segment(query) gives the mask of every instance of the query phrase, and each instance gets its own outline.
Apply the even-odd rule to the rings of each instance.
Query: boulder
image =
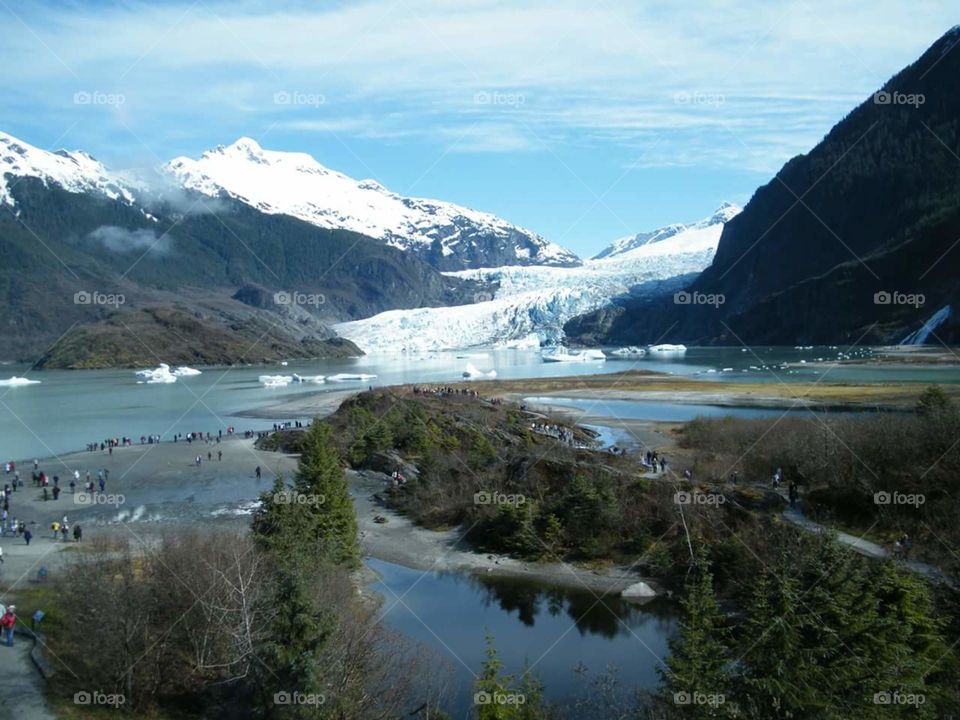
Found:
[[[656,597],[657,593],[645,582],[641,581],[631,585],[622,591],[621,597],[627,600],[647,600]]]

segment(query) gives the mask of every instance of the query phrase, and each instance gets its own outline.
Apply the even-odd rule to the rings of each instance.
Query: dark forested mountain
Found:
[[[814,149],[787,162],[771,181],[759,189],[741,213],[726,224],[713,262],[678,299],[655,302],[626,298],[603,310],[574,319],[565,328],[568,335],[583,342],[626,344],[665,341],[735,344],[742,342],[779,344],[899,342],[935,315],[944,320],[927,341],[960,341],[957,313],[960,308],[960,94],[956,91],[960,70],[960,28],[953,29],[834,127]]]
[[[363,317],[389,309],[470,302],[478,288],[472,283],[446,277],[415,256],[353,232],[323,229],[289,216],[264,214],[236,200],[208,200],[204,204],[157,202],[73,186],[54,177],[20,176],[8,184],[0,210],[0,326],[4,329],[0,359],[37,360],[42,357],[48,366],[95,366],[163,361],[255,362],[279,357],[360,354],[353,345],[335,338],[326,323]],[[204,348],[204,339],[216,340],[215,347]]]

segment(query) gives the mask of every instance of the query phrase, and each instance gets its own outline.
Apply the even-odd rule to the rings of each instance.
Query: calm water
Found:
[[[485,659],[485,635],[492,635],[506,674],[519,674],[529,665],[545,686],[545,693],[551,701],[571,700],[584,690],[596,676],[614,666],[624,685],[653,689],[658,683],[657,667],[668,652],[667,642],[675,630],[677,611],[675,604],[659,599],[643,605],[628,604],[615,596],[602,597],[589,592],[557,589],[522,580],[493,579],[458,573],[423,572],[372,559],[367,562],[383,579],[371,586],[384,595],[383,617],[387,625],[430,647],[452,668],[454,717],[469,717],[473,698],[473,682]]]
[[[627,400],[605,400],[553,397],[527,397],[527,401],[534,404],[549,404],[580,410],[592,416],[599,416],[623,420],[647,420],[669,422],[685,422],[698,417],[718,417],[731,416],[750,419],[772,417],[779,417],[785,414],[791,415],[810,416],[812,411],[804,408],[767,408],[711,405],[687,403],[646,402]],[[817,411],[817,415],[823,415],[823,411]]]
[[[484,371],[495,368],[500,378],[552,377],[576,374],[616,373],[635,368],[715,379],[733,379],[755,382],[829,381],[960,382],[960,373],[954,368],[827,366],[816,358],[832,359],[838,351],[829,349],[755,348],[743,353],[739,348],[692,348],[684,355],[578,364],[543,363],[538,352],[504,350],[436,353],[426,357],[372,355],[350,360],[293,362],[289,366],[205,368],[203,374],[168,385],[138,385],[132,370],[72,371],[33,371],[13,365],[0,365],[0,379],[16,374],[40,380],[41,384],[22,387],[0,387],[0,458],[31,458],[80,449],[88,442],[120,435],[134,436],[157,434],[168,438],[173,432],[212,431],[233,425],[239,429],[269,427],[272,421],[240,417],[241,412],[261,408],[313,392],[329,392],[364,386],[368,383],[329,383],[325,385],[291,385],[280,388],[263,388],[256,378],[262,374],[332,375],[338,373],[361,373],[378,375],[370,384],[458,382],[468,361]],[[671,411],[668,404],[647,403],[643,412],[656,419],[686,419],[688,410]],[[781,371],[780,363],[796,363],[806,358],[808,365]]]

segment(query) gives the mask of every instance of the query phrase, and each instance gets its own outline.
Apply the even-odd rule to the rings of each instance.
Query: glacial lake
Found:
[[[643,369],[699,378],[748,382],[790,382],[818,380],[837,382],[876,381],[928,383],[960,383],[960,371],[956,368],[860,365],[831,365],[816,359],[836,357],[837,349],[760,348],[744,351],[739,348],[690,348],[684,356],[652,356],[592,363],[543,363],[539,351],[481,350],[439,352],[424,356],[370,355],[354,359],[322,361],[291,361],[288,366],[205,367],[199,376],[183,378],[172,384],[140,385],[132,370],[38,371],[12,364],[0,364],[0,380],[16,375],[39,380],[40,384],[17,387],[0,387],[0,458],[21,459],[49,456],[82,448],[89,442],[124,435],[135,438],[156,433],[165,439],[177,432],[214,431],[232,425],[239,430],[270,428],[272,419],[244,417],[242,413],[311,394],[404,383],[441,383],[461,381],[467,362],[484,371],[496,370],[499,378],[533,378],[617,372]],[[294,384],[267,389],[257,381],[260,374],[295,374],[305,375],[372,374],[377,378],[361,383]],[[648,403],[648,411],[658,417],[672,412],[666,403]],[[781,363],[797,363],[788,370],[780,369]]]

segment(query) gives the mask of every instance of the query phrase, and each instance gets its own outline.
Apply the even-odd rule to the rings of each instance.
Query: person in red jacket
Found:
[[[3,629],[7,646],[13,647],[14,629],[16,622],[15,606],[10,604],[0,620],[0,626]]]

